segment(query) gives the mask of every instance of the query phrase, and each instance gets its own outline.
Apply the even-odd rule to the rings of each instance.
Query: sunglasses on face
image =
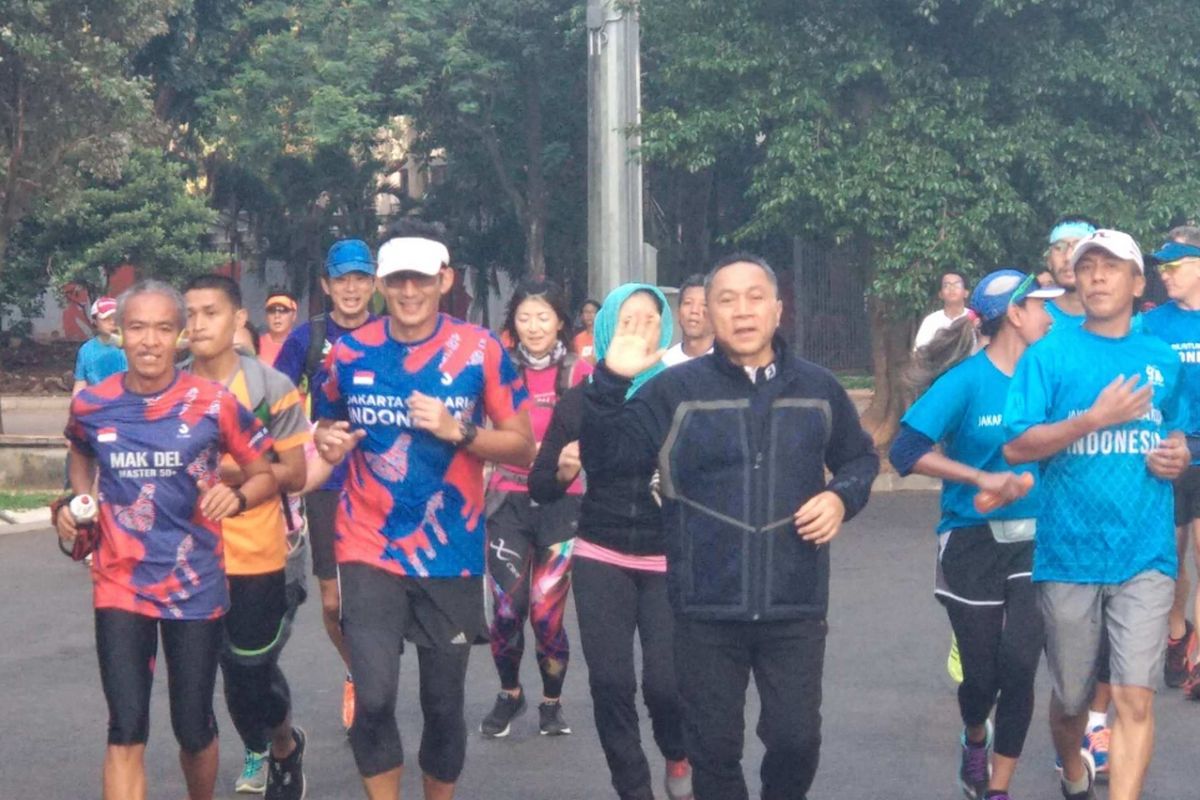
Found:
[[[271,306],[265,310],[268,315],[285,314],[295,313],[293,309],[281,306]]]

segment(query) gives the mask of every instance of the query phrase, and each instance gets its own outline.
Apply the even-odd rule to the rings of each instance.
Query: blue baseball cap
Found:
[[[374,277],[375,267],[369,247],[364,241],[357,239],[345,239],[334,243],[328,252],[325,265],[328,277],[335,278],[353,272],[362,272]]]
[[[1062,295],[1065,290],[1060,287],[1043,287],[1038,284],[1034,274],[1027,274],[1015,269],[1008,268],[995,271],[984,277],[972,292],[970,306],[983,320],[993,320],[1002,316],[1010,305],[1020,302],[1028,298],[1038,298],[1049,299]]]
[[[1172,241],[1166,243],[1145,259],[1152,264],[1162,264],[1169,263],[1186,258],[1200,258],[1200,247],[1194,245]]]

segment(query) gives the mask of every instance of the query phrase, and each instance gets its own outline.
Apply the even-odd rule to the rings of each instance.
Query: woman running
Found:
[[[653,474],[588,474],[575,549],[574,590],[582,648],[587,663],[597,729],[618,797],[624,800],[653,800],[650,765],[642,748],[636,703],[637,675],[634,659],[634,636],[638,634],[642,652],[642,686],[656,743],[666,760],[665,788],[669,800],[688,800],[692,797],[691,772],[683,747],[683,711],[674,673],[672,613],[667,599],[665,549],[659,506],[651,489]],[[570,390],[557,407],[530,476],[530,495],[538,503],[552,501],[580,472],[579,435],[583,405],[582,387]],[[597,315],[594,329],[597,358],[602,360],[622,316],[640,317],[650,322],[647,337],[655,348],[665,348],[670,342],[672,327],[670,309],[658,288],[641,284],[624,284],[609,294]],[[664,367],[658,364],[635,377],[627,398]]]
[[[965,317],[940,333],[919,355],[911,379],[917,391],[929,386],[902,418],[902,429],[891,449],[890,460],[901,475],[916,473],[942,479],[936,595],[946,609],[961,653],[963,680],[957,692],[963,729],[959,782],[965,796],[971,800],[1009,800],[1008,790],[1032,717],[1036,669],[1043,643],[1042,619],[1031,577],[1035,522],[1039,506],[1036,490],[1030,493],[1031,465],[1010,467],[1001,455],[1005,439],[1002,418],[1008,387],[1017,362],[1026,348],[1044,336],[1052,321],[1043,304],[1063,292],[1059,288],[1040,288],[1034,276],[1007,269],[988,274],[972,293],[971,306],[981,319],[980,333],[991,338],[987,347],[971,356],[975,340],[972,321]],[[976,505],[986,491],[1000,507],[981,512]],[[989,718],[995,706],[994,736]]]
[[[502,686],[494,706],[479,727],[485,737],[496,738],[509,735],[511,721],[528,707],[518,674],[524,650],[524,625],[529,617],[536,639],[537,660],[542,679],[543,697],[539,707],[539,726],[541,735],[563,735],[572,732],[564,719],[560,699],[569,658],[569,643],[563,620],[571,579],[571,557],[583,484],[575,479],[565,490],[565,497],[541,504],[530,501],[527,466],[499,465],[492,474],[486,502],[488,551],[486,580],[495,612],[490,629],[490,644]],[[510,354],[520,370],[531,399],[530,418],[536,443],[541,443],[560,395],[592,373],[592,366],[569,351],[568,313],[561,291],[551,283],[521,283],[516,289],[507,307],[504,329],[515,345]]]

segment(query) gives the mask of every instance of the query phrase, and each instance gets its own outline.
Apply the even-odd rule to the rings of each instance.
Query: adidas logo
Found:
[[[451,641],[450,643],[455,645],[464,644],[468,643],[464,632],[459,632]]]

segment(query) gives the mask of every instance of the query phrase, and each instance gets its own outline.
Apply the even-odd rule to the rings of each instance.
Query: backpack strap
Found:
[[[312,379],[323,360],[325,343],[327,332],[327,316],[322,313],[313,317],[310,321],[309,342],[302,375],[302,380],[305,384],[304,389],[306,395]]]
[[[571,387],[571,380],[578,357],[575,353],[568,351],[558,366],[555,384],[556,401],[562,397]]]

